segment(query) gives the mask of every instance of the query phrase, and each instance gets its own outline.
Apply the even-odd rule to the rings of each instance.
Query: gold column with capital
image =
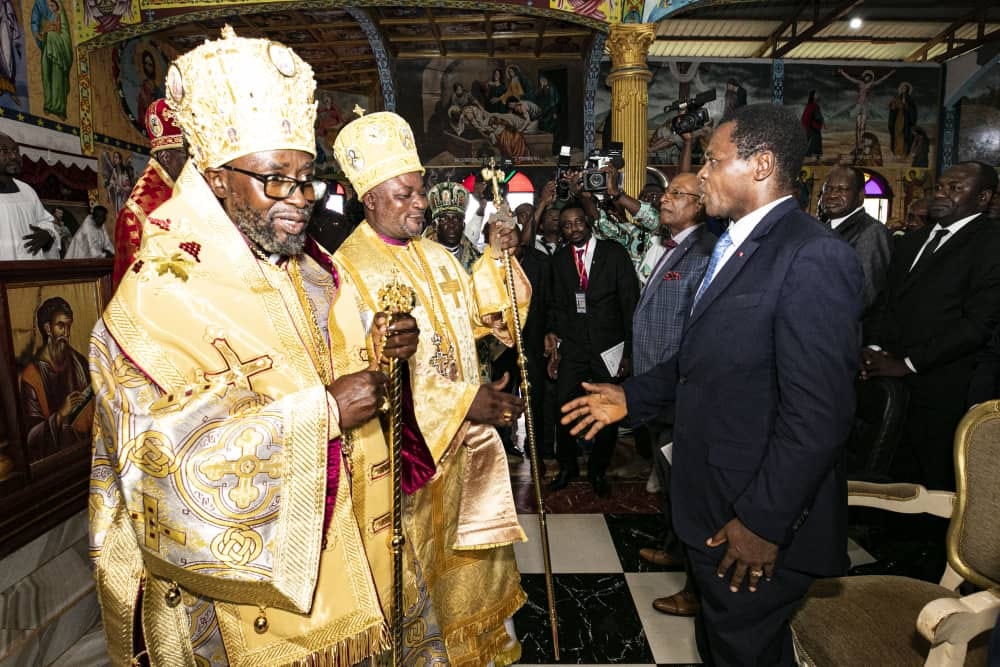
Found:
[[[607,80],[611,87],[611,106],[612,140],[622,142],[625,163],[624,176],[624,191],[635,198],[645,184],[648,153],[647,118],[648,100],[648,84],[652,77],[646,63],[646,57],[649,47],[655,39],[655,24],[619,24],[611,26],[606,44],[611,56],[611,70]]]

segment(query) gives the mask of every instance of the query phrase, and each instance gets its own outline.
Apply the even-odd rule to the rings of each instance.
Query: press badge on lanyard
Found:
[[[576,306],[576,310],[577,314],[587,314],[586,292],[579,288],[575,291]]]

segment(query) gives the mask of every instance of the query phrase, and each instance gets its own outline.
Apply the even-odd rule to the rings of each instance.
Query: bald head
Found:
[[[821,189],[821,199],[823,212],[828,218],[833,219],[841,218],[848,215],[863,204],[864,196],[864,175],[858,170],[851,167],[840,166],[831,170]]]

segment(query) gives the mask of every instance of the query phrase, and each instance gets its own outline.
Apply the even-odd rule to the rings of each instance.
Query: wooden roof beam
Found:
[[[487,52],[491,55],[495,53],[495,48],[493,38],[493,28],[492,17],[488,11],[485,15],[485,31],[487,47]]]
[[[773,50],[777,48],[778,41],[784,33],[790,26],[794,26],[798,18],[805,6],[804,2],[796,8],[793,14],[786,19],[767,37],[762,45],[755,52],[752,57],[757,58],[764,57],[768,50]]]
[[[945,52],[934,57],[933,60],[940,63],[976,49],[989,43],[1000,41],[1000,27],[985,35],[980,39],[969,41],[959,45],[949,45]]]
[[[771,58],[781,58],[799,45],[809,40],[831,24],[841,18],[859,5],[863,4],[863,0],[847,0],[839,5],[831,12],[821,19],[811,24],[811,26],[786,42],[772,52]]]
[[[429,25],[439,52],[439,55],[443,57],[447,56],[447,48],[441,38],[441,31],[435,20],[434,14],[430,8],[425,9],[427,21]]]
[[[904,62],[913,62],[921,60],[926,60],[928,52],[934,47],[950,38],[953,39],[956,31],[975,19],[980,10],[976,9],[963,16],[949,25],[905,58]]]
[[[541,56],[546,28],[548,23],[547,19],[542,18],[538,24],[538,31],[534,53],[536,58]]]

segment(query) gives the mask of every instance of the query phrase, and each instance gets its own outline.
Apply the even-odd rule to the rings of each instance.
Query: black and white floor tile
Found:
[[[559,630],[560,660],[554,658],[545,582],[539,522],[534,503],[519,503],[521,524],[529,541],[514,548],[529,602],[513,618],[523,649],[520,665],[547,666],[571,664],[596,666],[610,664],[643,667],[684,666],[702,664],[695,642],[693,618],[669,616],[652,609],[652,600],[675,593],[683,588],[685,573],[655,567],[639,559],[638,549],[662,544],[662,531],[657,495],[646,493],[644,478],[623,476],[613,482],[611,499],[596,499],[585,481],[575,482],[560,492],[545,495],[546,513]],[[511,465],[516,497],[530,497],[530,481],[525,466]],[[872,557],[854,542],[849,543],[849,553],[853,566],[872,561]]]

